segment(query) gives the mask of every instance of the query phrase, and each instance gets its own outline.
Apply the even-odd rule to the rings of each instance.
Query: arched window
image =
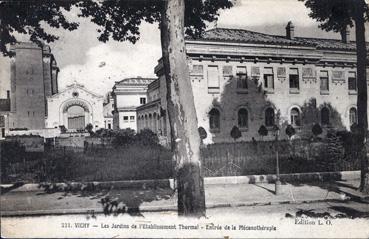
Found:
[[[349,115],[350,125],[354,125],[352,124],[357,123],[357,109],[353,107],[351,109],[350,107]]]
[[[301,122],[300,113],[299,109],[295,107],[296,108],[292,108],[290,113],[291,125],[294,126],[301,126]]]
[[[247,109],[243,108],[238,111],[238,124],[239,128],[247,128],[248,126],[248,113]]]
[[[330,113],[328,108],[326,107],[325,107],[321,109],[321,124],[324,125],[329,125],[330,121]]]
[[[265,126],[270,127],[270,126],[274,126],[275,124],[275,116],[274,109],[270,107],[265,110]]]
[[[220,128],[220,114],[219,110],[218,110],[214,108],[209,112],[209,120],[210,130],[219,130]]]

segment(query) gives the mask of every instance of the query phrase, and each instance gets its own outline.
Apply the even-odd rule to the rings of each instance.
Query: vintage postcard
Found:
[[[368,92],[369,5],[363,0],[38,0],[0,0],[0,86],[1,238],[369,238],[369,233]]]

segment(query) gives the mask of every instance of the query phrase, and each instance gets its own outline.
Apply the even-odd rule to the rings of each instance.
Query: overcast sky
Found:
[[[57,42],[49,44],[60,68],[59,81],[60,89],[75,81],[84,85],[91,90],[103,95],[112,88],[114,82],[124,78],[137,76],[148,77],[155,77],[154,70],[157,60],[161,57],[160,36],[157,24],[149,24],[145,23],[141,25],[141,39],[136,43],[110,41],[106,43],[102,43],[97,40],[96,26],[87,19],[78,19],[80,26],[78,30],[71,32],[60,30],[56,31],[60,38]],[[308,11],[302,2],[295,0],[241,0],[232,8],[221,12],[217,27],[239,28],[273,34],[285,34],[285,26],[289,20],[295,24],[295,35],[300,36],[330,38],[339,38],[339,34],[333,33],[327,33],[318,29],[318,23],[308,17]],[[8,67],[1,67],[0,72],[0,86],[6,89],[8,84],[4,84],[4,80],[9,78]],[[0,66],[6,66],[7,60],[0,57]],[[211,23],[209,29],[215,26]],[[0,98],[4,94],[0,92]]]

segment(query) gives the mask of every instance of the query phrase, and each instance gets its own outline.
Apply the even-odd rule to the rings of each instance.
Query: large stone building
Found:
[[[23,42],[12,46],[12,50],[15,55],[11,61],[11,71],[10,80],[11,84],[10,99],[9,129],[29,129],[27,130],[42,129],[45,127],[45,117],[47,117],[47,97],[54,95],[58,92],[58,86],[57,77],[59,69],[58,68],[49,46],[43,46],[42,48],[33,43],[27,43]]]
[[[88,90],[83,85],[76,83],[69,85],[62,91],[47,98],[48,113],[45,124],[45,128],[57,128],[60,126],[64,126],[69,132],[84,130],[88,124],[92,124],[94,130],[104,127],[103,106],[103,96],[98,95]]]
[[[146,93],[148,85],[156,79],[136,77],[138,78],[129,78],[116,82],[113,88],[112,95],[114,99],[113,124],[114,124],[113,129],[121,129],[130,128],[137,131],[137,119],[136,108],[141,105],[146,104],[147,100],[147,96]]]
[[[218,28],[207,31],[201,39],[186,39],[186,47],[191,80],[199,127],[203,127],[208,134],[203,143],[228,142],[234,141],[230,136],[231,128],[236,125],[242,133],[241,140],[261,139],[258,131],[262,125],[271,130],[275,124],[282,126],[281,134],[282,138],[286,137],[284,129],[286,125],[291,124],[301,135],[305,129],[311,132],[312,124],[319,123],[325,130],[329,128],[348,129],[357,119],[357,112],[356,108],[357,96],[356,61],[355,42],[350,41],[348,33],[342,33],[342,40],[299,37],[295,37],[293,24],[289,22],[286,28],[286,35],[282,36],[272,35],[237,29],[228,29]],[[154,70],[159,79],[151,84],[147,93],[149,98],[148,103],[138,108],[138,130],[149,128],[161,135],[170,131],[166,111],[166,90],[162,61]],[[264,139],[269,140],[274,137],[270,134]]]
[[[105,129],[113,129],[113,119],[114,101],[112,96],[112,92],[108,92],[108,93],[105,98],[103,105],[104,126]]]

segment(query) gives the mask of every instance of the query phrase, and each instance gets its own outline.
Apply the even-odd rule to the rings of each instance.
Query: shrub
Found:
[[[159,144],[159,140],[157,136],[154,132],[149,129],[144,129],[135,135],[136,143],[138,143],[144,145],[152,146],[157,145]]]
[[[237,126],[233,126],[233,127],[230,133],[231,137],[235,140],[236,140],[242,136],[242,134],[238,127]]]
[[[114,138],[112,142],[113,145],[116,146],[125,146],[131,144],[135,142],[135,132],[133,129],[127,128],[128,129],[124,129],[116,130],[114,133]]]

